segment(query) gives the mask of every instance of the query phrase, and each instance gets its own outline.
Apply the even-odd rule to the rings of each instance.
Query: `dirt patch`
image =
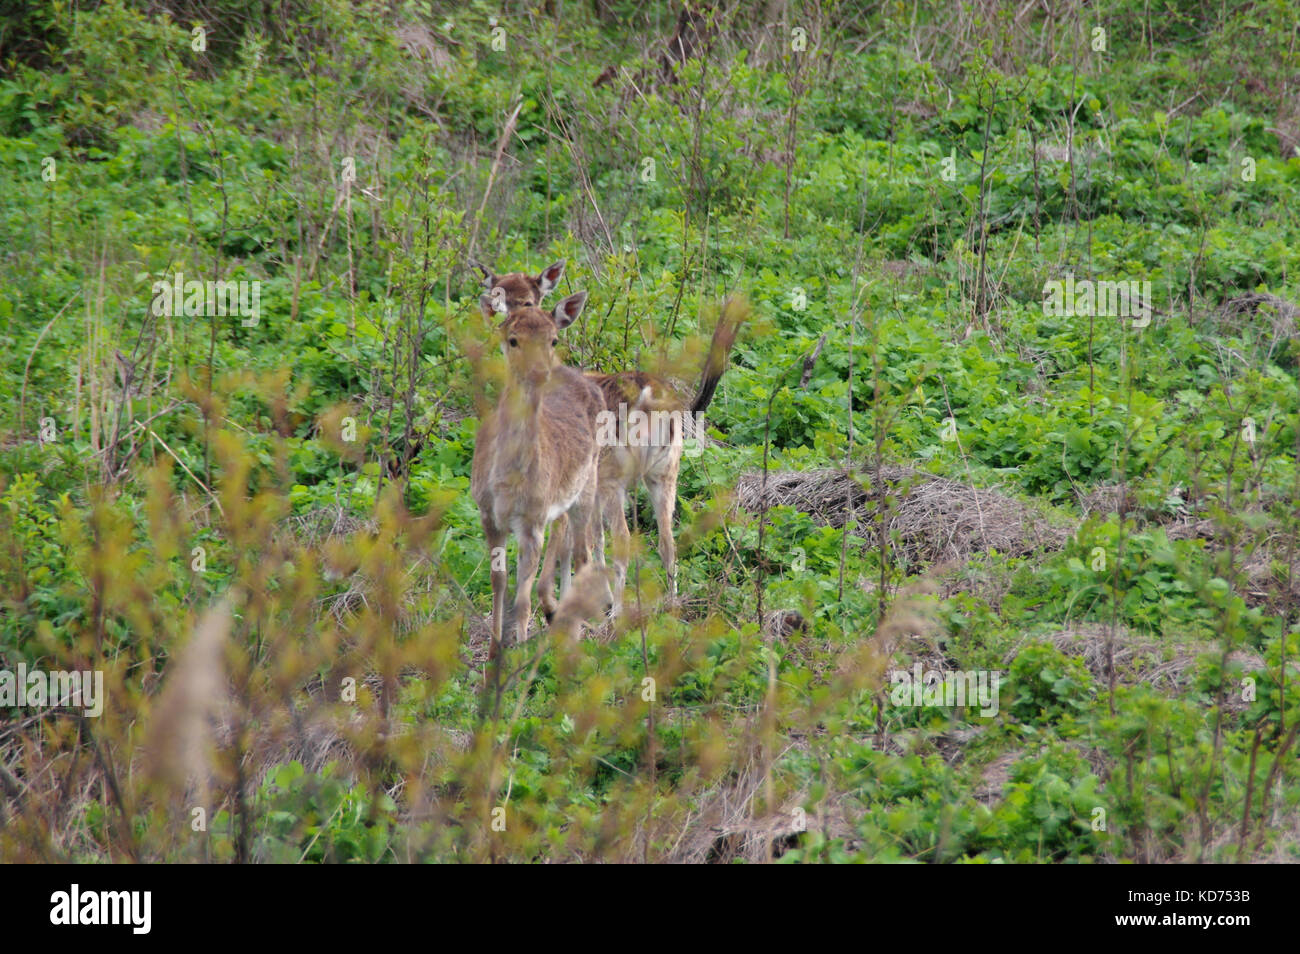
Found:
[[[1002,799],[1015,765],[1026,754],[1020,750],[1013,750],[1004,753],[986,765],[981,774],[979,782],[972,794],[975,799],[990,808]]]

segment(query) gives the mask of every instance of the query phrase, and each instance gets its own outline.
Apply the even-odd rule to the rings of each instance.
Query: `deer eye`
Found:
[[[551,342],[551,345],[553,348],[557,346],[558,342],[558,338],[553,338]]]
[[[518,343],[517,338],[513,337],[509,337],[509,345],[512,347],[517,347]]]

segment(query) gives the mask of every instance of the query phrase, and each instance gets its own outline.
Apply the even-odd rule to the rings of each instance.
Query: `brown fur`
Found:
[[[600,389],[577,370],[560,364],[554,350],[558,332],[580,314],[586,295],[581,293],[562,300],[550,314],[530,305],[509,311],[499,328],[507,364],[506,383],[495,411],[482,421],[472,462],[471,493],[479,509],[491,559],[493,650],[526,638],[531,606],[531,589],[538,567],[545,529],[557,516],[565,516],[580,540],[586,538],[588,521],[594,516],[598,452],[595,438],[596,416],[604,404]],[[509,573],[496,567],[511,532],[518,538],[516,589],[511,626],[505,629],[505,594]],[[493,309],[493,301],[485,294],[481,302],[485,313]]]

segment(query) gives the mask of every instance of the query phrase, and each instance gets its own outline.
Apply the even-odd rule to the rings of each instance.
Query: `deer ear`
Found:
[[[563,275],[566,264],[565,260],[560,260],[546,268],[539,274],[537,279],[540,290],[540,294],[543,298],[557,286]]]
[[[561,300],[555,307],[552,313],[557,328],[562,329],[567,327],[577,319],[583,310],[588,296],[585,291],[580,291]]]
[[[489,293],[480,297],[480,307],[485,317],[490,318],[495,314],[505,315],[508,311],[504,290],[494,286]]]

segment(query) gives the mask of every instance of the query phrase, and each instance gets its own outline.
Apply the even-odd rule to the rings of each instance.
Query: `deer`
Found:
[[[479,299],[485,317],[503,316],[497,328],[506,365],[505,382],[495,410],[486,415],[478,431],[471,468],[471,495],[477,504],[491,560],[492,612],[492,657],[508,646],[526,640],[532,605],[531,595],[547,526],[564,517],[567,530],[585,541],[590,520],[595,519],[599,449],[596,442],[596,417],[605,407],[600,388],[579,371],[560,363],[555,351],[559,334],[580,316],[588,297],[585,291],[567,296],[548,313],[534,303],[509,307],[507,293],[496,286]],[[509,627],[505,622],[505,600],[508,581],[504,549],[510,533],[518,539],[516,587]],[[577,557],[585,565],[585,554],[580,547]],[[613,602],[605,583],[606,605]]]
[[[609,374],[586,372],[604,395],[604,412],[599,419],[598,443],[601,447],[597,481],[597,507],[600,519],[588,527],[597,553],[603,553],[605,526],[612,531],[614,572],[610,616],[615,619],[622,611],[622,591],[626,581],[630,536],[625,514],[628,492],[643,483],[650,498],[658,532],[657,548],[666,578],[668,599],[677,599],[676,550],[673,529],[677,484],[685,438],[702,439],[700,418],[711,402],[726,367],[727,357],[746,314],[744,308],[730,302],[724,308],[712,338],[696,395],[689,407],[675,389],[665,381],[638,370]],[[570,565],[575,557],[585,561],[592,542],[580,529],[558,520],[545,550],[538,596],[548,621],[554,613],[554,581],[557,565],[563,569],[563,581],[569,578]]]
[[[677,597],[676,550],[672,527],[680,462],[684,449],[685,428],[695,426],[710,403],[726,366],[727,357],[746,314],[729,302],[715,328],[698,389],[689,409],[671,384],[638,370],[615,373],[586,372],[586,376],[599,387],[605,403],[598,421],[603,424],[596,497],[599,516],[585,531],[572,532],[566,518],[557,519],[547,542],[541,568],[539,598],[545,618],[551,620],[555,611],[554,585],[557,568],[561,570],[562,594],[576,566],[588,561],[592,550],[603,563],[605,525],[610,527],[614,540],[614,576],[610,616],[621,613],[621,594],[625,582],[630,535],[625,514],[628,490],[643,483],[650,497],[658,531],[658,549],[671,600]],[[501,307],[536,306],[561,280],[567,262],[561,259],[535,277],[518,271],[498,276],[478,262],[474,263],[484,276],[485,298]],[[644,424],[634,440],[631,425]]]

